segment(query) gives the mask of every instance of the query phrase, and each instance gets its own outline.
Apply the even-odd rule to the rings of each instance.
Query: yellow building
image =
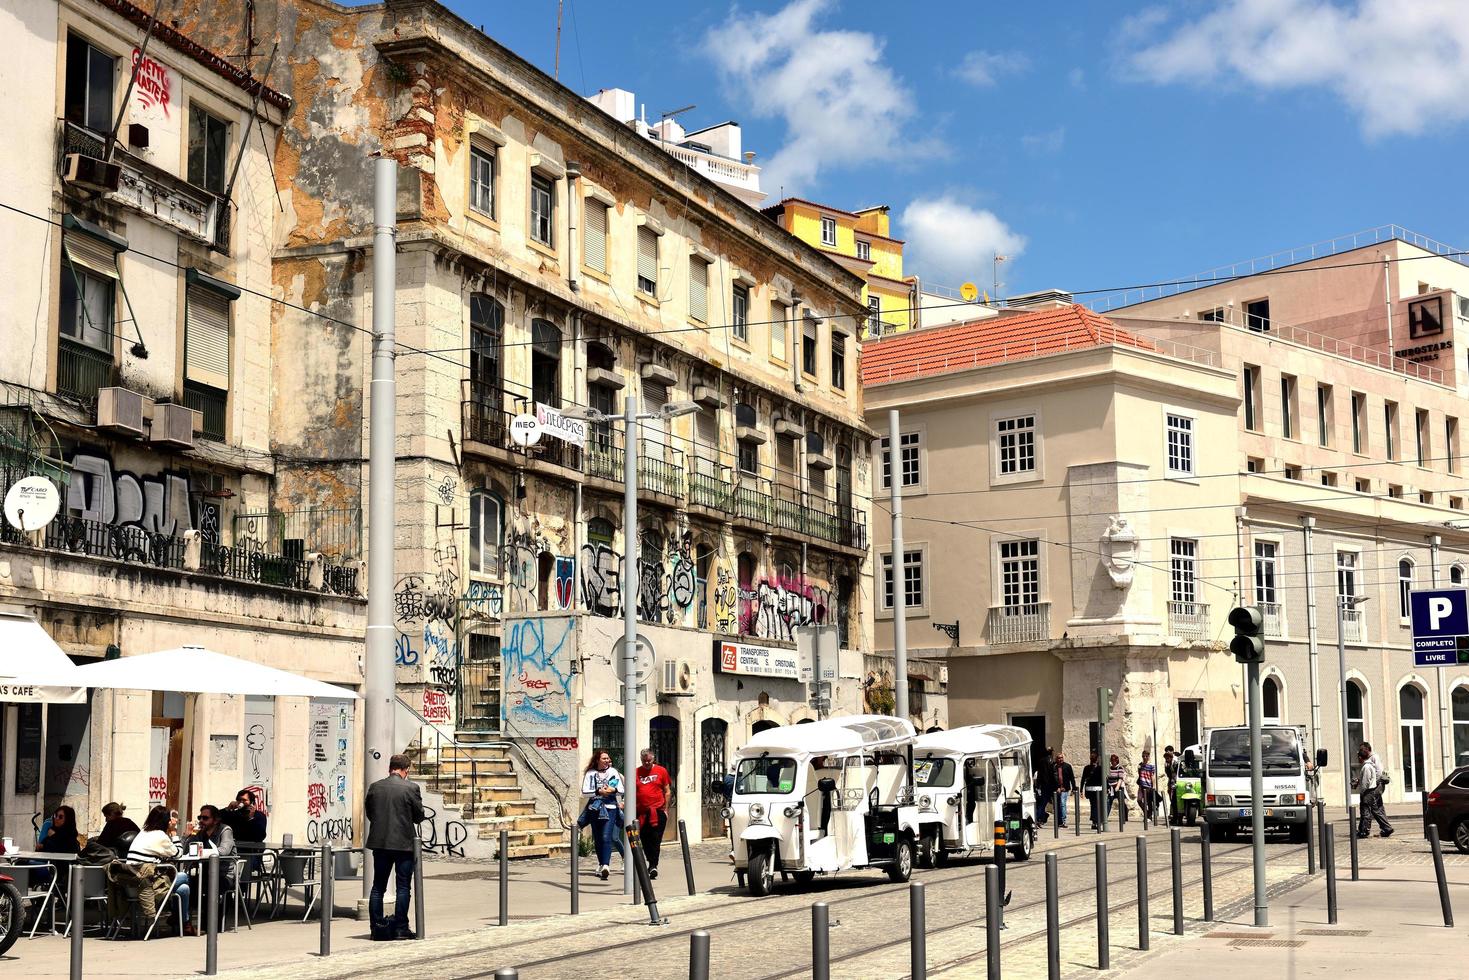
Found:
[[[903,240],[891,237],[889,207],[882,205],[851,212],[797,198],[788,198],[762,211],[788,232],[805,242],[830,253],[837,262],[864,279],[862,297],[874,317],[863,328],[864,336],[907,331],[912,325],[915,300],[916,279],[903,277]]]

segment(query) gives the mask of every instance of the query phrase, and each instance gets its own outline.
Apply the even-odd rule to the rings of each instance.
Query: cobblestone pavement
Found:
[[[652,927],[642,907],[621,906],[577,917],[560,916],[417,943],[403,943],[311,964],[313,977],[489,978],[501,967],[514,967],[528,980],[620,970],[635,956],[640,980],[687,978],[689,935],[696,928],[710,931],[712,975],[724,978],[770,978],[810,975],[810,906],[817,900],[830,904],[833,977],[902,977],[910,974],[908,889],[875,872],[853,872],[798,888],[792,883],[761,899],[750,898],[731,884],[697,896],[665,899],[659,907],[671,924]],[[1044,838],[1032,861],[1009,864],[1007,885],[1012,895],[1002,936],[1005,977],[1045,977],[1046,961],[1043,854],[1050,849],[1058,856],[1062,975],[1098,977],[1094,850],[1097,840],[1108,843],[1110,970],[1119,973],[1151,955],[1139,950],[1134,833]],[[982,977],[985,967],[984,861],[956,861],[943,868],[918,872],[927,896],[927,960],[930,976]],[[1216,920],[1250,918],[1252,878],[1248,844],[1219,842],[1213,848],[1213,886]],[[1148,836],[1149,930],[1154,951],[1173,944],[1169,831],[1155,828]],[[1407,825],[1396,839],[1361,841],[1363,868],[1429,862],[1427,846]],[[1203,932],[1199,833],[1184,831],[1182,868],[1186,934]],[[1307,881],[1305,847],[1278,842],[1268,843],[1268,884],[1276,895]],[[294,968],[249,971],[258,980],[300,976],[300,963]],[[1338,864],[1347,864],[1345,833],[1338,833]],[[1451,855],[1448,860],[1469,865],[1469,859]],[[665,878],[664,887],[683,891]]]

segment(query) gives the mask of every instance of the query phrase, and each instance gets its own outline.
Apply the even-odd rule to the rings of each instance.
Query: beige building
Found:
[[[278,208],[268,152],[291,101],[168,24],[157,24],[143,52],[148,15],[128,0],[3,0],[0,23],[8,45],[8,164],[0,181],[0,223],[8,249],[0,284],[8,308],[0,332],[0,492],[27,475],[45,476],[59,491],[59,515],[39,531],[0,527],[0,608],[31,614],[78,662],[195,644],[339,684],[356,685],[363,623],[356,496],[304,510],[280,493],[278,451],[283,421],[270,400],[279,358],[272,345],[271,259]],[[307,841],[351,834],[355,795],[334,789],[351,768],[315,763],[309,720],[331,715],[335,737],[356,738],[348,703],[99,690],[83,705],[0,704],[0,822],[6,835],[25,840],[34,814],[67,802],[94,831],[103,802],[119,800],[141,821],[151,802],[183,810],[231,800],[242,785],[260,788],[274,829]]]
[[[420,719],[404,731],[443,764],[471,756],[496,760],[481,785],[432,781],[488,832],[513,815],[515,854],[544,853],[579,807],[579,774],[593,745],[621,754],[622,704],[613,641],[620,635],[625,561],[639,563],[638,615],[654,648],[641,694],[646,736],[677,781],[676,809],[696,835],[724,828],[707,782],[754,729],[816,717],[815,689],[795,660],[798,627],[834,625],[842,654],[823,663],[835,708],[858,705],[871,624],[866,620],[868,444],[857,380],[861,279],[759,215],[744,199],[561,85],[437,3],[400,1],[357,7],[303,0],[255,4],[256,45],[279,42],[287,64],[317,66],[281,82],[294,104],[275,161],[286,209],[274,262],[280,366],[273,407],[302,423],[297,464],[282,478],[295,499],[320,501],[359,493],[370,344],[358,331],[323,329],[320,318],[365,324],[373,298],[366,254],[371,242],[371,155],[385,150],[400,161],[398,256],[397,672],[400,696]],[[234,3],[186,2],[183,21],[226,50],[245,51],[247,22]],[[619,414],[629,395],[646,414],[680,402],[691,414],[644,423],[640,446],[628,447],[620,422],[567,422],[577,409]],[[623,458],[638,453],[639,540],[623,541]],[[537,414],[550,430],[529,450],[508,438],[516,415]]]

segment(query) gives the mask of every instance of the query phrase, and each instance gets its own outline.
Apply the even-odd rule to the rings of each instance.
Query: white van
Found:
[[[1299,726],[1267,726],[1262,729],[1262,798],[1266,828],[1286,828],[1293,843],[1307,840],[1312,783],[1305,754],[1305,730]],[[1252,825],[1251,762],[1248,726],[1212,729],[1206,733],[1204,763],[1205,819],[1217,839],[1229,839],[1238,831],[1249,832]]]

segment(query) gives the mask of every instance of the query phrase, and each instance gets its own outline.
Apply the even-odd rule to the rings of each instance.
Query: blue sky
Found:
[[[1460,0],[1180,0],[1164,8],[1097,0],[1035,4],[988,2],[877,3],[854,0],[747,0],[737,4],[628,0],[567,0],[560,80],[584,94],[606,86],[632,89],[651,114],[695,102],[683,119],[691,129],[733,117],[766,170],[766,192],[796,194],[839,206],[892,205],[896,236],[910,240],[908,270],[949,286],[968,278],[988,288],[992,249],[1014,256],[1001,271],[1007,293],[1053,287],[1087,290],[1173,277],[1382,224],[1397,223],[1440,240],[1464,246],[1469,201],[1457,185],[1469,147],[1464,125],[1469,99],[1469,19]],[[553,64],[556,0],[447,0],[450,7],[549,73]]]

